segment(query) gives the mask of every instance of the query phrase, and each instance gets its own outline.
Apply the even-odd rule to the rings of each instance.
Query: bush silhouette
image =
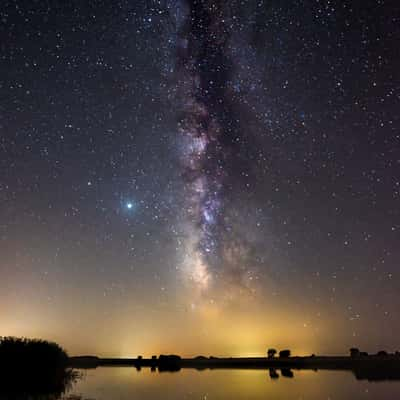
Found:
[[[388,356],[388,353],[385,351],[382,350],[378,352],[377,355],[383,357],[381,356],[385,357],[383,356]]]
[[[9,367],[17,364],[20,371],[20,368],[25,369],[29,367],[38,366],[45,369],[64,368],[67,366],[68,360],[68,355],[60,346],[55,343],[37,339],[32,339],[8,337],[2,337],[0,340],[0,368],[5,364]]]
[[[72,380],[74,374],[69,370],[67,370],[68,360],[68,355],[60,346],[55,343],[49,342],[43,340],[8,337],[0,337],[0,375],[2,378],[2,383],[0,389],[0,398],[2,394],[13,393],[13,394],[22,393],[37,396],[52,393],[62,394],[65,390],[67,386]]]
[[[179,371],[181,368],[181,357],[177,355],[160,355],[158,359],[159,363],[158,368],[160,372],[165,371],[171,371],[171,372],[175,371]]]
[[[291,351],[289,350],[283,350],[279,352],[279,357],[284,358],[290,357],[291,355]]]

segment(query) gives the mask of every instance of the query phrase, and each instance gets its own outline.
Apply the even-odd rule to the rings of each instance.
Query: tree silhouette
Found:
[[[291,355],[291,351],[289,350],[283,350],[279,352],[279,357],[284,358],[290,357]]]
[[[269,350],[268,348],[267,354],[268,358],[274,358],[275,354],[276,356],[277,351],[276,349],[270,348]]]
[[[358,348],[351,348],[350,351],[350,355],[352,358],[357,357],[360,355],[360,352]]]

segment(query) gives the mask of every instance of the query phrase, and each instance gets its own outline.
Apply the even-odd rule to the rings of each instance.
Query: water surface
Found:
[[[294,378],[287,378],[281,376],[277,379],[270,379],[269,371],[257,370],[207,370],[201,371],[184,369],[176,373],[166,373],[152,372],[148,369],[142,369],[139,373],[135,368],[123,367],[102,367],[97,369],[87,370],[82,370],[82,377],[64,397],[71,400],[76,398],[85,399],[108,400],[112,399],[125,400],[139,399],[144,400],[159,400],[194,399],[201,400],[282,399],[327,400],[392,399],[400,398],[400,381],[369,382],[356,380],[352,372],[340,371],[299,371],[293,370]]]

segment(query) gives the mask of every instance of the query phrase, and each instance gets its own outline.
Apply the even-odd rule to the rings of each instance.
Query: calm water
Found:
[[[275,380],[271,380],[267,371],[255,370],[209,370],[199,371],[186,369],[176,373],[165,373],[151,372],[148,368],[138,372],[133,368],[110,367],[82,371],[82,377],[64,398],[71,400],[75,399],[106,400],[128,400],[139,399],[143,400],[190,399],[204,400],[279,399],[329,400],[386,399],[400,399],[400,381],[380,382],[357,381],[351,372],[331,371],[294,371],[294,378],[281,377]]]

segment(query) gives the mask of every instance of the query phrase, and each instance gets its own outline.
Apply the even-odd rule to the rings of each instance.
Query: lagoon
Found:
[[[208,400],[277,399],[328,400],[391,399],[400,398],[400,381],[388,381],[370,382],[366,380],[357,380],[351,371],[327,371],[293,370],[293,378],[281,376],[277,379],[271,379],[269,371],[261,370],[240,370],[236,369],[206,370],[200,371],[192,369],[184,369],[178,372],[159,372],[144,368],[140,372],[131,367],[100,367],[95,369],[79,370],[80,377],[62,398],[70,400],[108,400],[112,399],[125,400],[154,400],[158,399],[169,400],[185,399]]]

